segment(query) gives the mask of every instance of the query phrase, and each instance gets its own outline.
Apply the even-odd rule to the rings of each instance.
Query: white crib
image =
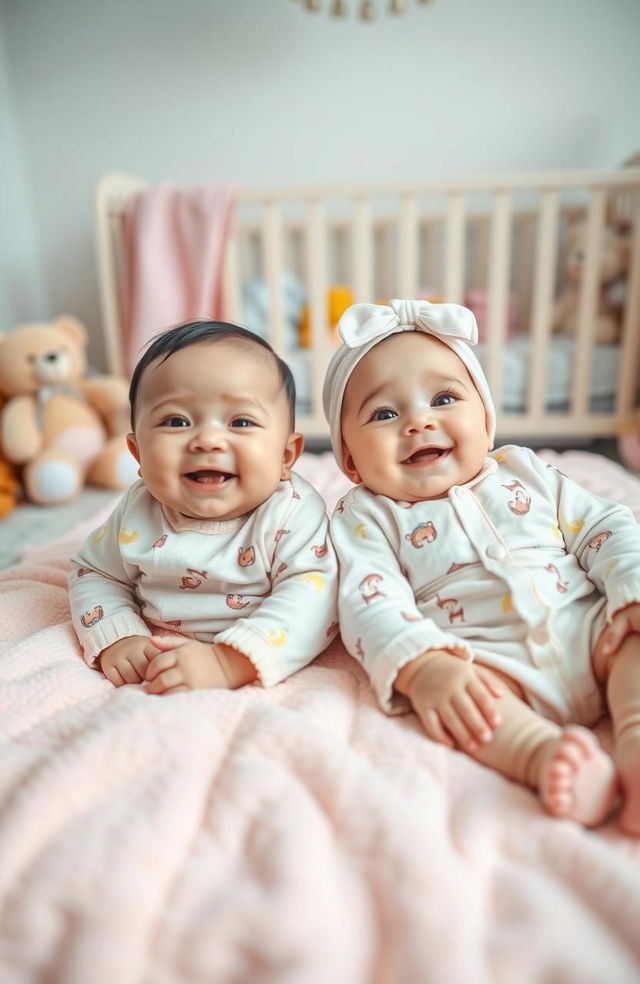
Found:
[[[640,353],[640,168],[607,172],[556,172],[459,181],[329,187],[239,190],[225,271],[225,318],[243,324],[243,285],[261,279],[268,299],[264,335],[292,366],[301,397],[297,426],[311,441],[328,437],[321,404],[322,380],[335,341],[327,324],[327,292],[330,285],[347,285],[355,301],[434,295],[463,304],[470,291],[481,291],[486,305],[486,337],[479,350],[498,409],[499,439],[562,443],[615,435],[636,404]],[[97,263],[105,347],[109,371],[123,373],[123,229],[127,205],[147,184],[131,176],[111,174],[99,181],[96,198]],[[594,329],[598,298],[598,265],[604,224],[612,209],[629,219],[633,233],[621,341],[615,345],[595,344]],[[552,334],[552,305],[563,276],[558,262],[568,221],[578,216],[586,220],[586,251],[576,338]],[[304,287],[308,301],[311,342],[307,349],[295,344],[286,329],[282,287],[285,277],[295,277]]]

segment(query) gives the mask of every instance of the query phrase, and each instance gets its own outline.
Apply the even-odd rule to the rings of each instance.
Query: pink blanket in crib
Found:
[[[82,662],[69,620],[66,589],[67,555],[102,517],[97,516],[57,543],[28,552],[23,564],[0,573],[0,723],[3,745],[0,767],[0,980],[17,984],[48,981],[70,984],[401,984],[631,983],[640,980],[640,843],[621,836],[613,820],[596,833],[545,816],[531,792],[424,738],[413,715],[390,719],[378,710],[362,669],[336,644],[309,667],[269,692],[253,686],[236,692],[201,691],[167,698],[150,697],[130,685],[117,690]],[[553,459],[567,472],[611,483],[640,510],[640,481],[589,455],[589,462]],[[346,484],[328,457],[302,460],[300,469],[335,500]]]
[[[128,275],[124,316],[126,369],[132,370],[146,344],[155,333],[172,324],[202,317],[217,318],[222,317],[222,285],[225,250],[229,231],[234,191],[232,186],[209,185],[185,187],[164,183],[146,189],[134,198],[125,220],[125,269]]]

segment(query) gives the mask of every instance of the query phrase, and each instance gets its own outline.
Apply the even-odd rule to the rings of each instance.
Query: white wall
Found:
[[[0,331],[6,331],[10,326],[45,317],[47,308],[46,287],[39,259],[30,193],[26,180],[23,154],[11,96],[11,85],[8,71],[2,20],[0,16],[0,278]]]
[[[611,167],[640,148],[640,119],[634,94],[640,91],[640,3],[636,0],[434,0],[425,6],[410,1],[404,18],[380,17],[377,23],[343,22],[305,12],[294,0],[109,0],[101,5],[78,0],[0,0],[16,119],[25,153],[25,180],[32,197],[51,315],[63,310],[77,314],[95,329],[98,321],[92,238],[92,194],[97,178],[107,170],[131,171],[152,180],[234,180],[247,184],[464,176],[476,172],[580,166]]]

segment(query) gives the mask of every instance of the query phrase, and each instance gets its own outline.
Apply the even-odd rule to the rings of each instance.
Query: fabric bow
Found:
[[[431,302],[393,299],[389,306],[358,303],[347,309],[338,323],[338,331],[345,345],[353,349],[369,343],[378,337],[395,331],[419,329],[435,336],[445,336],[458,339],[475,346],[479,338],[475,316],[468,308],[452,303],[431,304]]]

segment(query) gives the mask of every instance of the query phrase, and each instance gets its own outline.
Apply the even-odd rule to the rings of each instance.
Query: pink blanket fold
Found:
[[[25,562],[0,574],[0,981],[15,984],[404,984],[638,984],[640,970],[640,841],[622,836],[613,818],[597,832],[546,816],[533,793],[459,754],[426,739],[414,715],[389,719],[378,708],[363,670],[336,643],[311,665],[271,690],[197,691],[165,698],[149,696],[133,685],[117,689],[83,662],[69,619],[66,582],[69,556],[93,525],[87,521],[55,543],[28,551]],[[545,454],[574,478],[581,474],[600,490],[611,481],[640,512],[640,482],[603,458]],[[332,503],[344,490],[344,478],[328,456],[301,458],[300,466]],[[607,722],[597,729],[605,745],[611,740]]]
[[[222,283],[225,251],[229,233],[235,187],[228,185],[208,185],[185,187],[162,183],[145,190],[134,198],[125,219],[125,266],[127,278],[124,319],[126,364],[129,371],[133,369],[144,347],[155,333],[172,324],[201,317],[220,318],[223,312]]]

